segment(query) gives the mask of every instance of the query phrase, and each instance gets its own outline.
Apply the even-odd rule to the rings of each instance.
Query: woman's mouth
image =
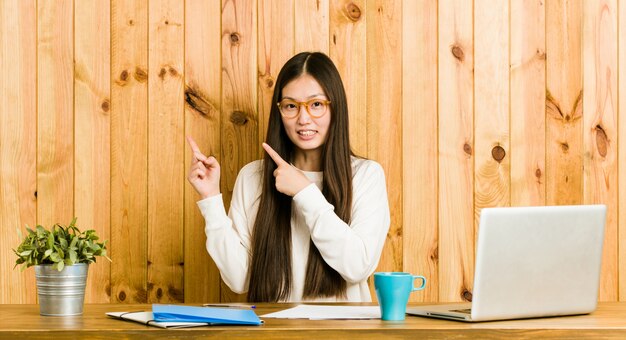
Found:
[[[317,131],[315,130],[300,130],[296,132],[300,137],[301,139],[305,140],[309,140],[313,138],[317,133]]]

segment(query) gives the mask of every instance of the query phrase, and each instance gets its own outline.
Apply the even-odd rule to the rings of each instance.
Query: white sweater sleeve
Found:
[[[382,168],[377,162],[367,160],[358,167],[353,178],[353,203],[351,221],[350,226],[336,215],[333,207],[314,184],[308,186],[293,197],[294,206],[303,213],[313,241],[324,260],[348,282],[362,282],[373,273],[378,263],[390,224],[390,216],[384,172]]]
[[[249,280],[248,273],[251,244],[251,235],[249,227],[248,214],[244,213],[245,209],[244,197],[248,194],[244,190],[254,191],[254,186],[245,188],[252,183],[245,183],[249,173],[244,167],[237,178],[233,192],[229,214],[226,216],[222,195],[213,196],[202,200],[197,203],[205,220],[206,248],[219,270],[222,278],[232,291],[239,294],[247,292]]]

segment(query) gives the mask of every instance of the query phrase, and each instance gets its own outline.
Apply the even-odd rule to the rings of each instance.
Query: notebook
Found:
[[[117,319],[135,322],[150,326],[153,326],[161,328],[182,328],[193,327],[206,326],[210,325],[209,323],[191,322],[159,322],[154,320],[153,313],[148,311],[138,311],[134,312],[107,312],[106,315]]]
[[[407,308],[408,314],[471,322],[581,314],[591,313],[596,309],[599,285],[606,212],[606,206],[601,205],[486,208],[481,212],[478,234],[472,303],[428,305]]]
[[[105,314],[114,318],[141,323],[146,325],[164,328],[178,328],[217,325],[260,325],[263,323],[252,309],[240,309],[208,307],[200,307],[180,305],[172,305],[152,304],[152,311],[124,312],[109,312]]]
[[[153,304],[152,309],[155,321],[160,322],[203,322],[212,324],[249,325],[261,325],[262,321],[258,317],[252,309],[237,309],[225,308],[199,307],[179,305],[169,305]]]

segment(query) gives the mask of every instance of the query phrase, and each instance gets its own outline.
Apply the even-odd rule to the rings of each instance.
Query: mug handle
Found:
[[[417,275],[413,275],[413,284],[412,291],[416,291],[424,289],[426,284],[426,278],[423,276]],[[422,281],[422,285],[419,287],[415,287],[415,285],[414,284],[416,279],[421,279]]]

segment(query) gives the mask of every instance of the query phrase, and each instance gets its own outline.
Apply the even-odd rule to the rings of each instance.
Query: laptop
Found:
[[[512,207],[498,208],[484,208],[481,212],[477,246],[472,303],[430,305],[407,307],[407,314],[470,322],[583,314],[591,313],[596,309],[599,287],[606,212],[606,205],[581,205],[575,206]]]

